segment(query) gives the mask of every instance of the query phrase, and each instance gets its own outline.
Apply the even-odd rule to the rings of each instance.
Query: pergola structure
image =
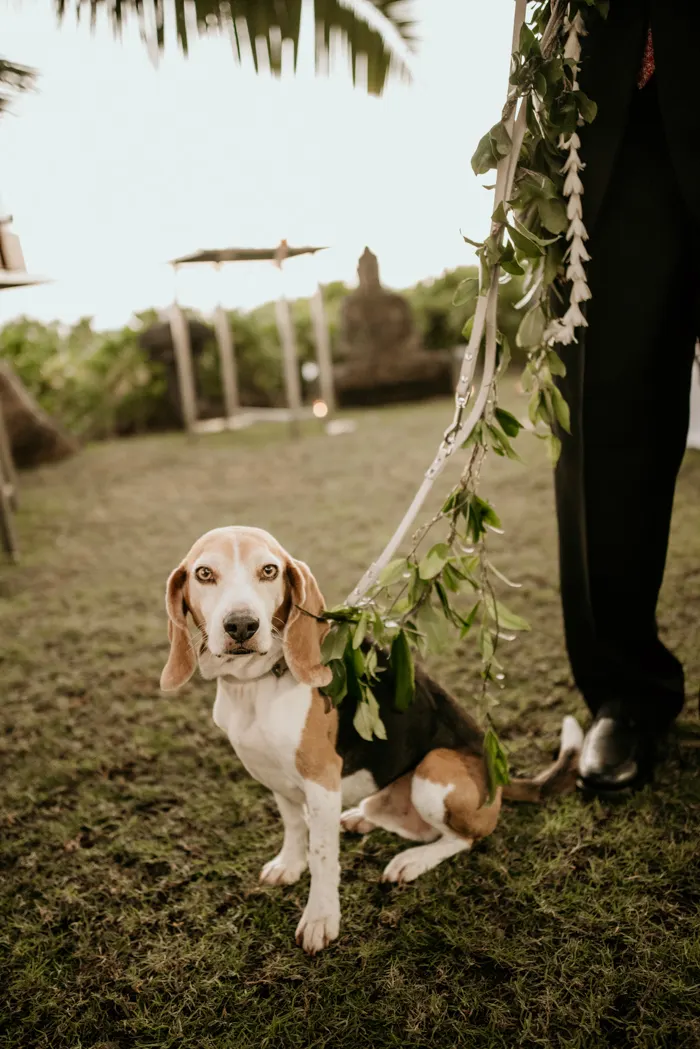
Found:
[[[294,432],[299,419],[313,410],[303,408],[295,334],[289,304],[283,294],[276,302],[276,317],[282,350],[287,408],[244,408],[240,403],[234,345],[230,326],[221,301],[215,312],[215,328],[221,368],[225,414],[223,418],[199,421],[197,417],[197,401],[188,324],[176,297],[170,311],[170,323],[176,363],[182,414],[186,430],[191,433],[214,432],[226,429],[237,429],[257,421],[276,421],[289,422]],[[188,265],[213,265],[218,272],[226,262],[272,261],[280,271],[286,259],[312,254],[325,249],[321,247],[289,247],[284,239],[277,248],[232,248],[205,250],[171,260],[176,275],[179,268]],[[310,301],[319,373],[319,384],[324,416],[332,413],[335,407],[330,342],[321,289],[320,284]]]
[[[12,560],[17,560],[18,550],[13,515],[17,508],[18,497],[17,488],[17,479],[10,441],[0,401],[0,540],[5,551]],[[9,229],[12,220],[9,216],[0,219],[0,290],[37,285],[47,283],[47,278],[27,273],[23,255],[18,237]]]

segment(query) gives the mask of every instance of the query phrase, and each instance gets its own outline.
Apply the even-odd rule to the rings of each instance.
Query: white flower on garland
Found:
[[[588,235],[583,220],[582,198],[584,190],[580,174],[584,166],[579,153],[581,143],[577,131],[566,140],[563,135],[558,145],[568,154],[562,169],[565,178],[563,192],[567,202],[567,214],[568,226],[566,236],[569,246],[566,256],[567,264],[566,276],[571,285],[569,305],[563,317],[552,322],[543,336],[546,343],[567,345],[576,340],[576,328],[588,326],[580,305],[591,298],[584,265],[590,258],[585,245]],[[581,15],[577,13],[573,19],[566,19],[565,28],[568,34],[563,55],[575,63],[573,89],[578,90],[579,86],[576,77],[581,51],[580,37],[586,33]],[[584,122],[579,116],[579,124]]]

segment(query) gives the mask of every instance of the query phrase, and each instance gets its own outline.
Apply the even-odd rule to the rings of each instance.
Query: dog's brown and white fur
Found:
[[[321,662],[320,645],[328,626],[314,618],[323,610],[323,597],[307,565],[291,557],[269,533],[254,528],[230,527],[212,530],[200,538],[168,579],[166,595],[170,652],[160,680],[163,691],[180,688],[192,675],[198,663],[204,678],[218,680],[213,720],[227,736],[246,770],[273,792],[284,823],[282,850],[262,868],[261,881],[269,885],[293,884],[309,866],[311,881],[309,898],[295,934],[298,943],[313,955],[337,937],[339,929],[339,829],[365,834],[379,826],[420,844],[397,854],[383,871],[386,882],[408,882],[492,832],[499,817],[502,794],[517,800],[537,800],[572,787],[582,734],[573,718],[565,718],[559,760],[535,780],[516,780],[486,806],[486,777],[478,729],[437,684],[421,672],[413,719],[422,743],[401,741],[402,728],[412,720],[389,710],[388,742],[362,743],[347,720],[339,725],[339,714],[318,691],[330,682],[331,673]],[[393,779],[383,784],[367,746],[381,749],[381,765]],[[186,615],[190,614],[200,635],[191,639]],[[237,621],[246,623],[244,631],[230,625]]]

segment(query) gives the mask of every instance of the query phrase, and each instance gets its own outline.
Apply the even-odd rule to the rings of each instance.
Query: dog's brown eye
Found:
[[[272,580],[276,578],[279,574],[279,570],[277,566],[272,564],[268,564],[263,567],[261,572],[262,577],[267,580]]]
[[[195,576],[201,582],[212,582],[214,578],[214,574],[210,568],[206,566],[201,566],[196,569]]]

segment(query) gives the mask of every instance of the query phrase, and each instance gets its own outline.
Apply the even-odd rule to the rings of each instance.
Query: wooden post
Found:
[[[192,434],[197,416],[196,395],[189,329],[189,325],[185,316],[178,303],[174,302],[170,309],[169,317],[176,362],[181,406],[183,419],[186,431]]]
[[[324,306],[322,289],[320,283],[310,302],[311,316],[314,329],[317,361],[319,369],[319,384],[321,397],[327,406],[329,416],[333,414],[336,408],[332,360],[328,325]]]
[[[0,405],[0,475],[8,489],[10,505],[13,511],[17,511],[18,503],[17,474],[12,454],[10,438],[7,430],[1,404]]]
[[[233,338],[228,318],[220,301],[215,313],[215,326],[221,369],[221,375],[226,416],[229,421],[240,412],[240,406]],[[221,263],[216,264],[217,273],[221,275]]]
[[[289,304],[285,297],[281,296],[276,303],[276,319],[282,347],[286,395],[288,406],[290,410],[291,422],[290,428],[293,436],[297,436],[299,432],[299,421],[301,406],[301,388],[295,337]]]
[[[16,476],[10,448],[9,440],[0,408],[0,429],[3,435],[3,444],[7,442],[0,455],[0,540],[11,561],[16,562],[18,558],[18,548],[13,517],[13,510],[16,504]]]

